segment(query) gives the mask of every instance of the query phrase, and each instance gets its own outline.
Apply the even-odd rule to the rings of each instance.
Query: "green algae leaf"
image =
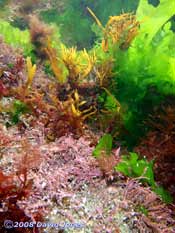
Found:
[[[107,154],[105,155],[110,155],[112,148],[112,143],[113,139],[111,135],[110,134],[106,134],[104,135],[103,135],[101,139],[100,138],[99,142],[95,148],[93,152],[93,156],[95,157],[99,157],[100,156],[102,151],[103,151]]]
[[[131,154],[122,156],[122,160],[121,161],[114,169],[122,173],[126,176],[131,177],[138,177],[140,181],[145,183],[149,184],[152,190],[166,203],[172,203],[173,200],[170,194],[162,187],[157,185],[155,181],[154,176],[153,167],[154,161],[150,161],[149,163],[146,159],[139,159],[138,155],[135,153],[129,153]]]
[[[171,58],[170,56],[169,60],[170,66],[170,76],[175,83],[175,58]]]
[[[136,15],[137,15],[137,19],[141,22],[141,30],[142,34],[145,38],[146,45],[148,45],[152,40],[156,34],[161,28],[175,13],[175,1],[164,0],[160,0],[159,6],[155,7],[150,4],[149,4],[147,0],[140,0]]]
[[[134,153],[130,153],[127,157],[127,155],[122,156],[122,161],[114,168],[118,171],[121,172],[125,175],[131,177],[141,177],[141,180],[147,183],[152,186],[155,186],[154,176],[153,169],[153,161],[149,162],[148,162],[144,159],[140,159],[138,158],[138,154]],[[145,178],[142,178],[143,177]]]
[[[164,188],[160,186],[155,186],[157,187],[153,188],[153,190],[156,194],[160,196],[162,200],[163,201],[168,204],[172,203],[173,201],[173,199],[169,192],[164,189]]]

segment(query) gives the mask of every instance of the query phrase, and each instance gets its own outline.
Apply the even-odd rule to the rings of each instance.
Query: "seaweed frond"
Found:
[[[91,55],[87,53],[86,49],[80,52],[77,51],[76,47],[68,48],[62,46],[62,49],[61,58],[67,68],[69,72],[69,82],[73,84],[78,83],[79,83],[85,79],[89,74],[92,70],[94,66],[96,59],[95,53],[94,53]]]
[[[88,6],[87,9],[96,22],[100,29],[101,28],[103,30],[105,30],[101,22],[100,21],[94,13]]]
[[[101,64],[95,66],[94,69],[97,80],[100,87],[108,86],[110,78],[114,75],[112,71],[113,65],[113,60],[111,59],[103,61]]]
[[[33,16],[30,16],[29,24],[30,30],[30,39],[32,43],[35,47],[35,53],[41,58],[45,58],[45,53],[44,48],[46,47],[48,38],[49,37],[53,34],[53,29],[46,24],[39,20],[40,19],[36,16],[32,15]]]
[[[130,45],[132,41],[136,36],[138,33],[139,26],[139,22],[136,20],[136,16],[134,14],[130,13],[125,13],[118,16],[110,16],[110,17],[105,27],[103,27],[100,21],[91,9],[87,8],[92,17],[94,18],[97,24],[102,31],[103,33],[102,47],[104,52],[108,52],[109,43],[112,42],[112,44],[119,44],[120,49],[127,49]]]
[[[51,66],[52,69],[54,74],[56,77],[59,83],[64,83],[67,75],[66,73],[67,73],[65,68],[63,62],[59,59],[58,58],[56,50],[52,47],[50,38],[48,38],[47,43],[47,48],[46,46],[45,51],[48,56]]]
[[[136,19],[136,16],[130,13],[125,13],[118,16],[111,16],[105,28],[104,39],[106,42],[107,43],[108,39],[111,38],[113,44],[119,43],[119,45],[121,49],[125,49],[128,48],[132,41],[134,39],[138,32],[139,23]]]
[[[81,102],[80,97],[77,90],[75,90],[73,94],[73,99],[71,96],[70,99],[71,103],[72,101],[71,107],[72,113],[74,117],[82,117],[80,118],[84,121],[87,118],[96,113],[96,110],[92,111],[94,107],[92,106],[87,109],[81,111],[80,108],[82,106],[86,103],[86,101],[82,101]]]
[[[79,60],[77,55],[77,51],[75,47],[69,48],[63,47],[62,45],[61,56],[63,61],[67,68],[69,72],[69,77],[72,82],[76,82],[77,78],[81,71],[80,72],[80,68],[79,66],[80,60]]]
[[[86,101],[82,100],[80,96],[79,95],[77,90],[74,91],[69,95],[67,100],[65,101],[60,101],[54,96],[50,96],[54,106],[56,107],[57,111],[55,118],[53,114],[52,118],[52,122],[54,134],[57,136],[61,136],[64,135],[69,132],[75,133],[77,136],[82,134],[85,126],[85,120],[89,117],[96,113],[96,111],[95,106],[91,106],[90,108],[85,108]]]
[[[83,66],[83,70],[82,74],[80,78],[80,82],[82,80],[89,75],[93,68],[97,59],[95,53],[94,53],[91,55],[87,53],[86,49],[84,49],[83,52],[82,56],[86,59],[86,63],[81,65]]]
[[[31,85],[36,72],[36,64],[32,65],[31,57],[27,57],[26,61],[27,69],[27,81],[26,86],[28,89]]]

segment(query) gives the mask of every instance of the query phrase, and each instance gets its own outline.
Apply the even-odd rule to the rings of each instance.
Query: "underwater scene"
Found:
[[[141,233],[175,233],[175,0],[8,0],[0,0],[0,233]]]

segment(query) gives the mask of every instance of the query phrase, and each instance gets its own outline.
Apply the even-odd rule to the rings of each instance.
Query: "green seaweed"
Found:
[[[29,112],[29,110],[28,106],[24,103],[18,100],[16,100],[13,102],[13,106],[12,109],[10,113],[11,117],[11,121],[13,124],[17,124],[20,120],[20,116],[25,113]]]
[[[153,191],[162,198],[162,199],[165,203],[169,203],[168,204],[173,202],[173,199],[169,192],[165,190],[162,186],[154,186],[156,187],[152,187]]]
[[[30,41],[30,34],[28,30],[25,30],[21,31],[21,30],[10,25],[10,23],[6,21],[2,20],[0,20],[0,35],[2,35],[4,40],[7,44],[9,44],[14,47],[18,48],[22,48],[24,50],[24,54],[25,56],[29,56],[30,55],[33,48],[33,47]]]
[[[149,162],[146,161],[146,159],[138,159],[138,155],[135,153],[130,153],[129,156],[123,155],[122,157],[122,161],[116,166],[116,170],[121,172],[125,175],[131,177],[145,177],[140,179],[143,180],[143,181],[148,183],[149,185],[154,186],[155,182],[154,180],[153,165],[153,161]]]
[[[175,49],[174,47],[175,35],[171,29],[171,22],[169,21],[175,12],[175,2],[173,1],[161,0],[159,5],[155,7],[150,4],[145,0],[141,0],[136,14],[137,18],[140,22],[140,28],[138,34],[128,49],[124,50],[118,49],[114,56],[115,60],[114,68],[115,78],[114,77],[118,89],[111,87],[111,92],[115,94],[121,105],[125,107],[126,111],[123,115],[123,119],[125,127],[129,134],[122,136],[121,139],[124,140],[131,150],[138,142],[139,138],[143,136],[150,128],[143,123],[156,106],[160,105],[163,100],[169,95],[175,95],[175,76],[174,72],[175,62],[174,63],[175,55]]]
[[[107,154],[105,155],[110,155],[111,153],[112,147],[112,143],[113,139],[111,135],[110,134],[106,134],[102,136],[99,141],[93,152],[93,156],[97,158],[101,155],[101,152],[105,152]]]
[[[152,41],[158,31],[161,30],[162,26],[175,14],[175,1],[163,0],[161,0],[159,5],[156,7],[155,7],[150,4],[149,5],[147,0],[140,0],[139,5],[137,9],[136,15],[138,20],[141,21],[141,26],[140,30],[141,34],[143,40],[146,39],[144,45],[145,47],[149,45]]]
[[[154,178],[153,166],[154,162],[152,161],[148,162],[145,158],[141,159],[140,160],[138,154],[134,153],[130,153],[129,155],[123,155],[120,164],[119,162],[115,168],[115,170],[120,172],[124,174],[126,176],[135,178],[139,178],[140,181],[144,183],[148,183],[153,191],[160,196],[163,201],[167,203],[171,203],[173,199],[172,198],[170,194],[162,187],[157,185]]]

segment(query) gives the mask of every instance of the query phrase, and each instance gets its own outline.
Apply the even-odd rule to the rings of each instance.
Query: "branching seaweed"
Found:
[[[77,85],[83,81],[89,74],[92,70],[94,66],[96,59],[96,58],[95,54],[89,55],[85,49],[81,52],[77,52],[76,48],[69,48],[69,49],[63,46],[62,47],[61,54],[61,58],[67,68],[69,72],[68,82],[71,84],[75,85],[75,84]]]
[[[52,47],[50,39],[48,39],[47,44],[47,48],[46,46],[45,51],[48,56],[53,72],[57,79],[59,83],[63,84],[66,80],[67,72],[62,61],[59,59],[58,58],[57,54],[56,49],[55,49]]]
[[[119,47],[122,49],[127,49],[130,45],[132,41],[136,36],[138,33],[139,23],[136,19],[136,16],[132,14],[128,13],[122,14],[118,16],[111,16],[108,21],[105,27],[104,28],[99,20],[92,11],[88,8],[87,8],[90,13],[95,20],[98,26],[102,29],[104,38],[102,41],[102,47],[105,53],[106,51],[107,53],[108,49],[109,43],[112,42],[112,44],[119,44]]]
[[[69,132],[73,132],[77,134],[77,135],[81,135],[85,126],[84,121],[89,117],[95,114],[96,113],[96,109],[92,106],[90,108],[82,110],[80,108],[87,102],[82,100],[81,99],[76,89],[71,95],[70,93],[68,100],[62,102],[53,96],[51,96],[51,97],[53,104],[57,110],[54,119],[51,123],[51,124],[53,128],[52,132],[58,136],[61,136]]]

